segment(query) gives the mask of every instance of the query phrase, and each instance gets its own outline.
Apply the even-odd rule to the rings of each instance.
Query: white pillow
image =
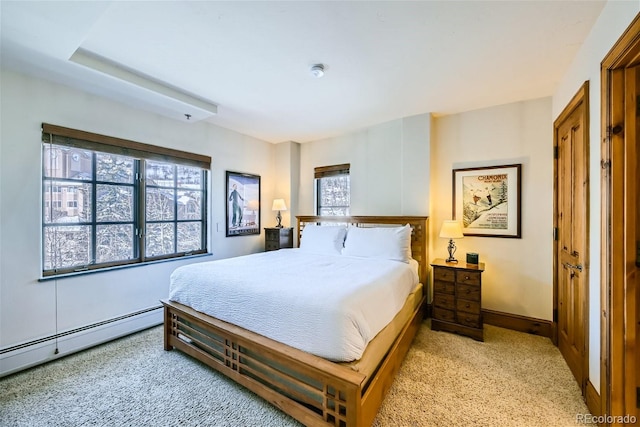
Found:
[[[360,227],[349,227],[344,245],[343,255],[362,257],[387,259],[400,261],[408,263],[411,258],[411,226],[408,224],[402,227],[372,227],[368,228]]]
[[[303,227],[300,245],[300,250],[307,252],[322,254],[333,254],[340,255],[343,248],[346,231],[346,227],[336,226],[322,226],[311,224]]]

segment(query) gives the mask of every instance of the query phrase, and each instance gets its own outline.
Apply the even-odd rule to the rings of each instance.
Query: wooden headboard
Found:
[[[422,284],[427,285],[427,279],[429,262],[427,250],[428,246],[428,216],[297,216],[297,227],[298,247],[303,231],[305,224],[344,224],[348,226],[368,227],[397,225],[398,226],[409,224],[412,229],[411,242],[412,256],[419,264],[419,277]]]

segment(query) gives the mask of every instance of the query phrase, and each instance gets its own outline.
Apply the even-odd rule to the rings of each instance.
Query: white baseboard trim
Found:
[[[53,336],[3,350],[0,354],[0,378],[25,369],[69,355],[74,353],[163,323],[163,309],[159,306],[121,317],[80,328]],[[56,355],[56,346],[59,351]]]

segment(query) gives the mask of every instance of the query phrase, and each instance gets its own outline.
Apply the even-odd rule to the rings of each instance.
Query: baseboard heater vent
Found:
[[[25,348],[60,338],[66,336],[74,334],[119,321],[157,310],[162,309],[161,305],[149,308],[106,320],[70,330],[31,341],[3,349],[0,349],[0,355]]]

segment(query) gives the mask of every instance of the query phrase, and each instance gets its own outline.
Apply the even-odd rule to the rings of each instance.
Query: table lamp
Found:
[[[281,215],[281,211],[286,211],[287,209],[284,199],[274,199],[272,207],[272,210],[278,212],[276,218],[278,222],[276,226],[276,228],[281,228],[283,227],[281,223],[282,216]]]
[[[455,263],[459,262],[454,258],[454,254],[457,249],[453,239],[463,238],[464,237],[461,226],[459,221],[453,220],[445,220],[442,226],[439,237],[444,238],[449,238],[448,250],[449,256],[446,260],[446,262]]]

